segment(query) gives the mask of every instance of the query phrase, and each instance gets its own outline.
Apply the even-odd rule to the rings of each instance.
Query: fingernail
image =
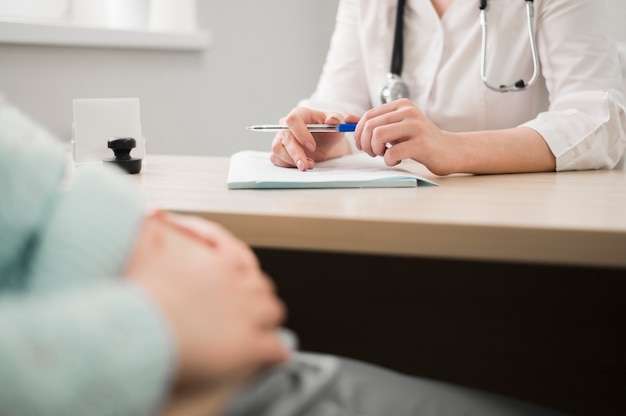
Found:
[[[306,170],[306,167],[303,161],[301,160],[297,160],[296,164],[299,170],[304,171]]]
[[[314,152],[315,150],[315,145],[313,143],[309,142],[307,144],[306,142],[306,147],[310,152]]]
[[[313,169],[314,167],[315,163],[312,159],[308,158],[307,159],[307,168],[309,169]]]

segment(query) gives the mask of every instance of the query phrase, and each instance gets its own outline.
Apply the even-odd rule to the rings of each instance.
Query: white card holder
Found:
[[[72,140],[73,160],[76,166],[87,164],[102,163],[103,159],[114,157],[112,150],[108,148],[108,141],[112,138],[131,137],[136,140],[137,147],[131,151],[131,157],[145,159],[145,140],[142,134],[139,98],[93,98],[91,99],[73,99],[73,136]]]

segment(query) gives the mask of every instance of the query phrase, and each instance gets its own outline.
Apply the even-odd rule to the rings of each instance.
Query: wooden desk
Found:
[[[253,190],[226,190],[228,158],[164,156],[150,155],[138,179],[150,202],[172,211],[198,215],[220,222],[255,248],[263,266],[273,278],[290,311],[287,325],[299,333],[303,349],[351,356],[405,372],[486,389],[559,408],[577,414],[617,414],[626,409],[626,173],[622,171],[603,171],[438,178],[440,186],[411,189]]]
[[[199,215],[222,223],[251,245],[257,247],[408,256],[600,266],[626,268],[626,171],[599,171],[442,178],[436,180],[441,186],[412,189],[359,189],[281,190],[230,190],[226,188],[228,158],[165,156],[151,155],[139,179],[150,201],[170,210]]]

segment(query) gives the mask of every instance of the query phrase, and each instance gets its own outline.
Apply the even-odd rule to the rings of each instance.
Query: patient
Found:
[[[550,410],[483,392],[407,376],[337,357],[291,351],[279,328],[285,314],[282,305],[250,249],[219,225],[196,218],[146,211],[138,190],[122,175],[108,167],[80,168],[74,174],[66,169],[66,148],[14,107],[0,99],[0,384],[0,415],[141,415],[169,413],[213,415],[295,416],[334,415],[554,415]]]

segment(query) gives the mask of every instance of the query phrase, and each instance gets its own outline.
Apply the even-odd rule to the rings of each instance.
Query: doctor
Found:
[[[444,175],[459,172],[481,174],[598,169],[611,169],[623,165],[626,146],[626,97],[623,90],[618,55],[607,28],[608,16],[606,1],[592,0],[462,0],[379,0],[340,0],[335,29],[321,78],[313,94],[281,120],[290,130],[278,133],[273,142],[271,160],[275,165],[306,170],[315,167],[315,162],[348,154],[356,149],[364,151],[373,157],[380,156],[392,167],[406,158],[421,162],[435,174]],[[353,147],[343,133],[309,133],[305,123],[357,122]],[[385,90],[390,77],[403,80],[408,91],[389,98]]]

